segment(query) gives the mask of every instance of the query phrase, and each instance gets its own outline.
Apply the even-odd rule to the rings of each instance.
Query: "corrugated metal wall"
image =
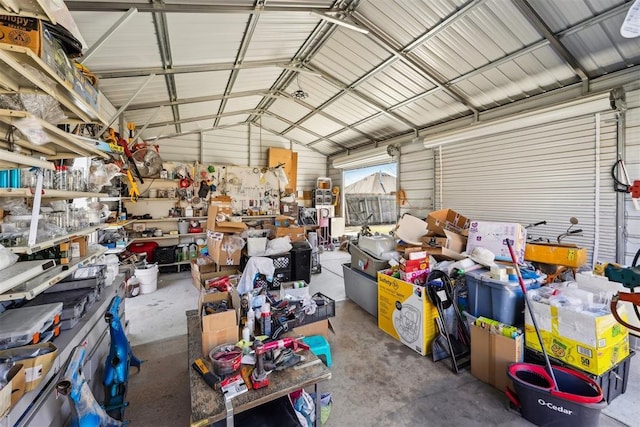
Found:
[[[626,143],[625,158],[625,164],[631,181],[636,180],[640,180],[640,88],[626,93],[627,108],[626,119],[626,128],[625,139]],[[626,226],[625,230],[626,244],[625,257],[624,264],[631,265],[634,255],[640,248],[640,211],[636,210],[629,196],[626,196],[625,210]]]
[[[609,170],[616,159],[616,115],[611,111],[569,119],[444,146],[436,150],[436,207],[449,207],[473,219],[514,222],[525,224],[546,220],[548,224],[529,231],[533,236],[554,239],[568,228],[570,216],[580,220],[578,227],[584,230],[583,236],[572,236],[564,240],[589,248],[589,264],[596,249],[596,260],[609,261],[615,260],[615,194]]]
[[[316,178],[326,176],[326,156],[320,154],[297,144],[293,144],[288,140],[265,131],[260,132],[260,128],[256,126],[244,125],[230,128],[207,132],[202,134],[202,142],[200,134],[190,134],[175,138],[158,140],[163,160],[168,161],[189,162],[200,159],[204,163],[237,165],[242,166],[267,166],[268,147],[274,147],[291,149],[298,153],[298,171],[297,184],[298,190],[311,190],[316,187]]]
[[[408,213],[419,218],[426,218],[427,214],[434,209],[434,151],[425,149],[421,142],[408,145],[402,146],[398,169],[399,177],[399,190],[404,191],[405,202],[401,203],[399,214],[402,215]]]

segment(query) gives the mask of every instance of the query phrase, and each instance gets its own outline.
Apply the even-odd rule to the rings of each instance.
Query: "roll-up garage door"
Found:
[[[400,194],[399,201],[400,216],[406,213],[424,219],[430,211],[434,210],[434,199],[433,195],[434,181],[433,158],[434,150],[425,150],[421,144],[409,144],[401,147],[401,154],[398,166],[399,174],[399,190]]]
[[[529,234],[554,240],[569,227],[571,216],[580,221],[576,228],[582,228],[582,236],[572,236],[563,241],[589,248],[588,266],[595,260],[614,261],[616,252],[616,198],[609,170],[616,160],[616,114],[604,108],[601,112],[560,119],[568,116],[560,112],[557,119],[533,126],[505,131],[503,126],[499,134],[485,134],[481,137],[463,140],[436,148],[434,153],[436,206],[452,208],[472,219],[515,222],[525,225],[546,220],[547,224],[529,230]]]

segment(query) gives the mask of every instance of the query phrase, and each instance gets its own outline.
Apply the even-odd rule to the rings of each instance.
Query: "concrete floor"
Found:
[[[333,404],[327,426],[505,426],[532,425],[508,409],[504,394],[476,379],[467,370],[458,375],[451,373],[446,360],[435,363],[428,357],[422,357],[377,328],[377,320],[345,297],[341,264],[350,260],[348,253],[336,251],[323,253],[321,257],[322,273],[312,276],[311,291],[324,293],[336,300],[336,316],[332,321],[336,332],[329,339],[332,349],[332,379],[322,384],[321,390],[333,393]],[[197,307],[197,293],[191,282],[190,273],[161,274],[157,292],[126,300],[130,341],[137,356],[146,360],[141,371],[130,376],[128,397],[130,404],[125,415],[132,425],[151,426],[185,426],[189,424],[190,404],[186,347],[186,318],[184,311]],[[602,413],[599,425],[606,427],[639,426],[640,408],[636,402],[640,393],[640,362],[632,359],[632,367],[626,394],[617,397]]]

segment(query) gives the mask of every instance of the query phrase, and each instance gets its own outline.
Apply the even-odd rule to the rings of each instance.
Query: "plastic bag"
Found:
[[[89,171],[89,175],[88,192],[100,192],[104,186],[110,186],[113,178],[121,172],[118,166],[114,164],[105,164],[101,161],[92,161]]]
[[[18,261],[18,256],[7,249],[4,246],[0,245],[0,271],[14,264]]]
[[[267,242],[267,246],[265,251],[265,255],[277,254],[291,251],[292,247],[289,235],[284,237],[278,238],[273,239]]]

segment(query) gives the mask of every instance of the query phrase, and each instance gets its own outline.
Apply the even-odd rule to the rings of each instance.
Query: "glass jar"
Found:
[[[56,166],[55,169],[54,185],[55,189],[65,191],[69,188],[67,186],[68,182],[68,171],[66,166]]]

